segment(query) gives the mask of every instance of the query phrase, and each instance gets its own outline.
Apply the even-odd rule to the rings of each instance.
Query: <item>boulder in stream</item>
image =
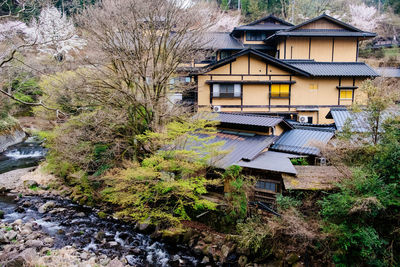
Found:
[[[49,211],[51,209],[55,207],[55,202],[53,201],[49,201],[39,207],[38,212],[41,213],[45,213]]]

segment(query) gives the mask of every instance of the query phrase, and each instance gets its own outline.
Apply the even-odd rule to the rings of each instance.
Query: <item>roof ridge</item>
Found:
[[[256,114],[248,113],[232,112],[218,112],[218,114],[224,114],[235,115],[248,116],[252,116],[256,117],[257,116],[262,117],[275,118],[279,119],[283,119],[283,117],[279,116],[275,116],[264,114],[266,115],[262,114]]]

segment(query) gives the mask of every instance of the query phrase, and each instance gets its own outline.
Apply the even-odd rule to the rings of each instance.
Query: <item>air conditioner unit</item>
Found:
[[[300,116],[299,118],[299,122],[303,123],[307,123],[308,121],[308,116]]]
[[[322,157],[318,157],[320,158],[316,158],[316,165],[322,166],[326,166],[327,165],[327,161],[326,158]]]
[[[221,112],[221,106],[213,106],[212,108],[213,112]]]

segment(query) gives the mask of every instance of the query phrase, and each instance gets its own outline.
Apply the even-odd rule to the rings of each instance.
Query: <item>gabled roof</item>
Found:
[[[289,127],[290,128],[292,128],[292,126],[288,124],[280,117],[276,117],[264,115],[260,115],[241,113],[229,113],[219,112],[221,113],[217,113],[217,117],[214,120],[220,121],[222,123],[232,124],[245,125],[254,126],[269,127],[273,127],[281,123],[283,123]]]
[[[294,25],[277,17],[273,15],[269,15],[267,16],[262,18],[245,25],[238,26],[233,29],[232,34],[235,34],[236,32],[243,31],[277,31],[287,29],[293,26]]]
[[[327,119],[333,119],[337,130],[340,132],[344,130],[344,128],[348,122],[351,132],[362,133],[370,132],[371,130],[369,126],[368,117],[365,111],[356,112],[352,112],[344,108],[338,108],[331,108],[331,109],[326,116]],[[381,113],[380,120],[382,122],[391,117],[395,116],[400,115],[400,108],[390,108]],[[381,131],[381,129],[378,130]]]
[[[285,63],[285,62],[270,56],[266,54],[256,50],[249,48],[241,51],[231,56],[218,61],[209,65],[205,67],[206,70],[215,69],[235,61],[237,58],[248,54],[256,56],[280,68],[289,72],[298,74],[309,77],[310,75],[309,73],[289,64]]]
[[[353,26],[343,22],[328,15],[324,13],[322,15],[306,21],[302,23],[284,30],[278,32],[271,36],[266,38],[266,42],[267,41],[274,39],[281,36],[311,36],[309,37],[316,36],[314,37],[321,36],[346,37],[365,37],[363,38],[371,37],[375,37],[376,35],[375,33],[367,32],[361,30]],[[322,19],[328,20],[334,24],[338,25],[343,29],[300,29],[306,25]]]
[[[305,155],[319,155],[320,150],[317,146],[319,144],[323,145],[328,143],[328,142],[334,135],[334,131],[330,130],[316,128],[314,129],[307,127],[305,128],[298,128],[285,132],[272,147],[273,150],[278,151],[300,154]]]
[[[245,168],[263,170],[283,173],[292,174],[297,174],[297,172],[290,160],[286,155],[289,154],[271,151],[267,151],[260,154],[255,158],[251,161],[247,161],[243,160],[240,161],[236,164]]]
[[[288,26],[292,26],[294,25],[290,23],[271,14],[262,18],[252,22],[246,25],[247,26],[249,26],[259,24],[262,22],[272,21],[273,22],[277,22],[284,25]]]
[[[226,151],[227,154],[218,156],[215,158],[211,159],[215,166],[221,168],[227,168],[232,165],[236,165],[239,161],[244,160],[251,161],[272,144],[278,137],[270,135],[242,134],[232,134],[220,132],[215,134],[214,138],[206,142],[209,143],[215,143],[223,141],[224,143],[219,149],[219,151]],[[205,134],[198,135],[202,138],[207,137]]]
[[[205,44],[204,49],[214,49],[237,50],[241,50],[245,48],[243,44],[235,38],[236,37],[231,36],[229,32],[208,32],[210,33],[206,33],[204,37],[206,41],[206,46]]]
[[[282,60],[286,63],[290,65],[308,73],[313,76],[334,77],[371,77],[375,77],[380,76],[373,69],[366,64],[362,62],[316,62],[313,60]]]

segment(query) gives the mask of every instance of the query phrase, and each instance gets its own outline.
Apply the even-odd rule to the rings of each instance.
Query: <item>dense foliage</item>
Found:
[[[361,168],[355,172],[353,179],[342,182],[340,192],[330,195],[321,201],[322,208],[321,213],[326,223],[325,229],[334,241],[334,261],[339,264],[350,265],[356,263],[374,266],[395,266],[399,264],[400,234],[400,218],[399,214],[400,208],[400,169],[399,165],[400,159],[400,118],[387,121],[384,125],[384,133],[380,142],[372,151],[368,146],[360,153],[373,153],[368,159],[361,164]]]

